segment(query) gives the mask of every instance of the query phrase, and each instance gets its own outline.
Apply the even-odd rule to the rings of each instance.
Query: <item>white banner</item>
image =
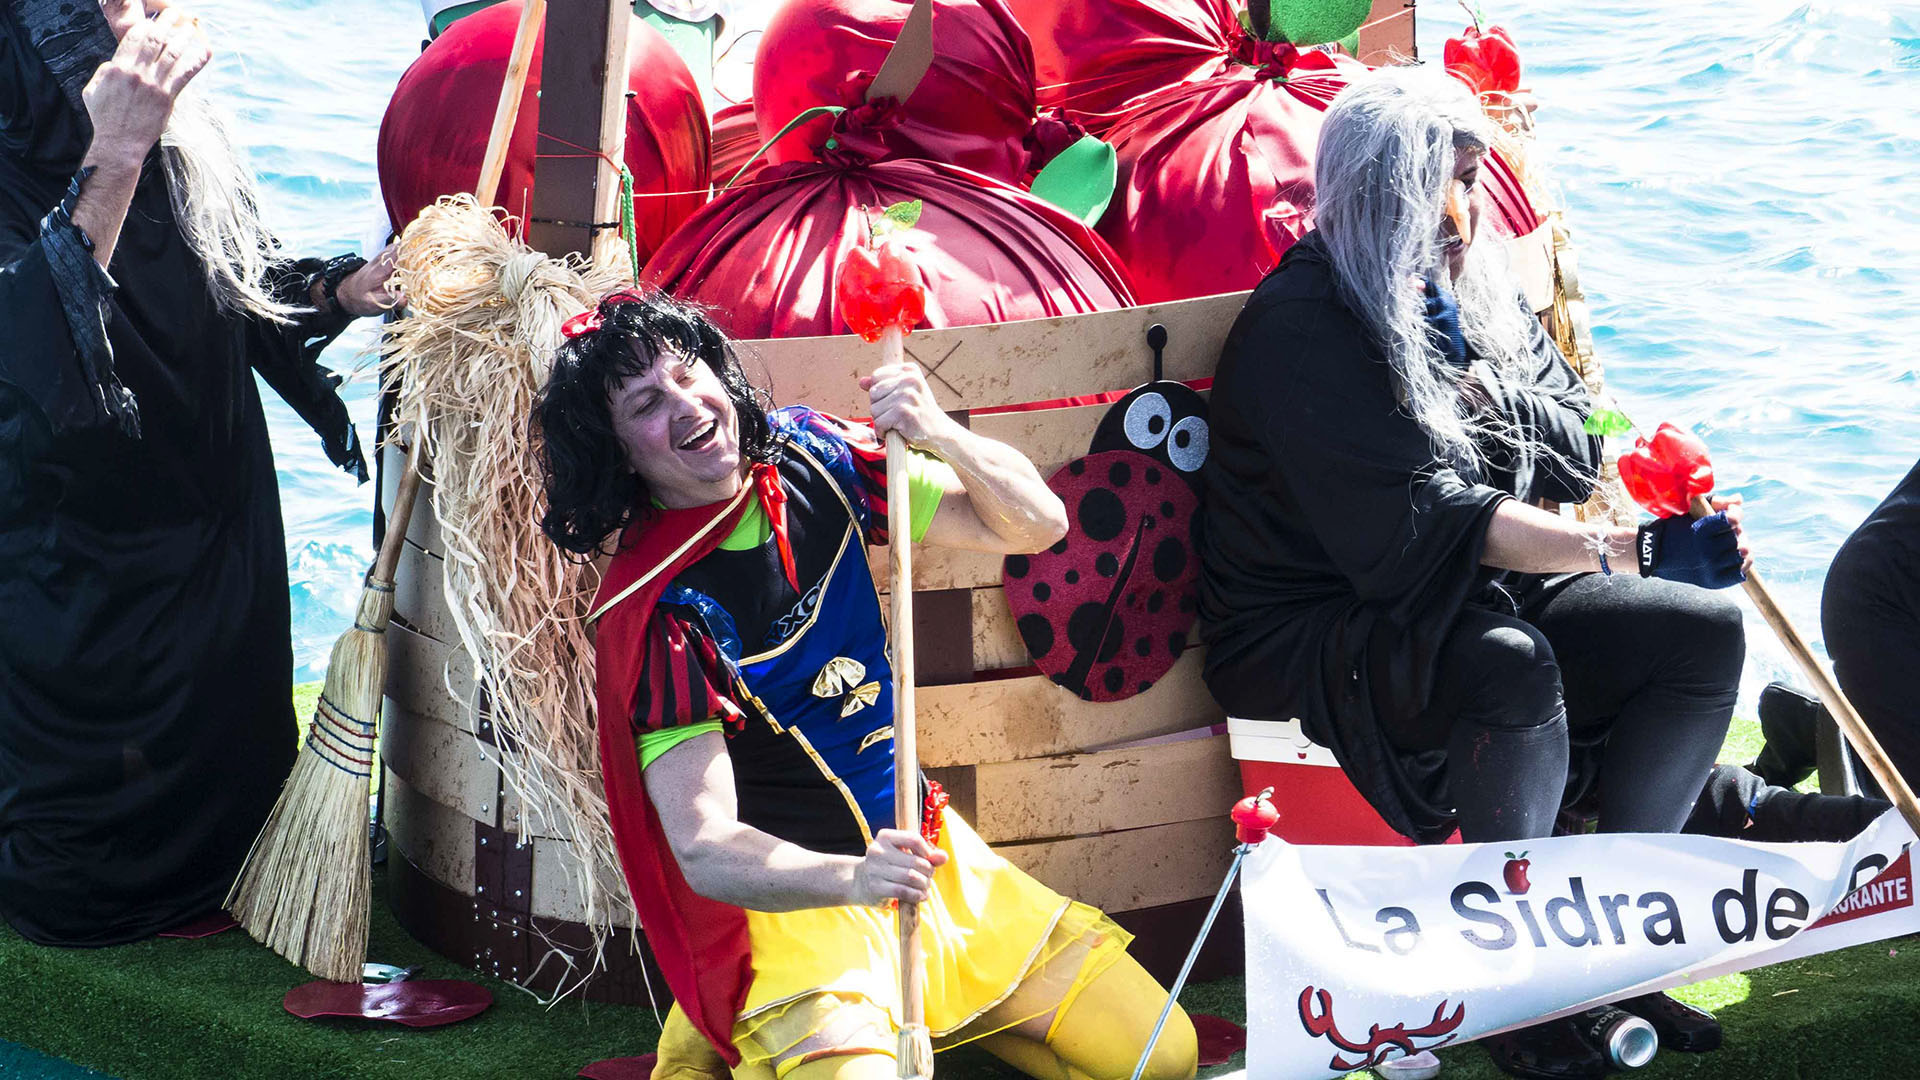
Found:
[[[1587,835],[1499,845],[1441,845],[1412,848],[1295,846],[1270,838],[1248,857],[1242,886],[1247,934],[1248,1076],[1254,1080],[1338,1075],[1404,1054],[1440,1047],[1635,994],[1920,930],[1908,847],[1916,838],[1896,812],[1891,811],[1847,843],[1762,844],[1687,835]]]

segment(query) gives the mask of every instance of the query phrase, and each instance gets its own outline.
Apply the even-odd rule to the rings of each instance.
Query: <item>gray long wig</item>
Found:
[[[1460,82],[1428,68],[1382,68],[1343,93],[1326,113],[1317,148],[1315,223],[1330,255],[1344,301],[1373,332],[1399,382],[1405,410],[1426,430],[1439,460],[1457,463],[1483,462],[1489,446],[1525,453],[1519,434],[1497,417],[1468,415],[1459,392],[1461,374],[1447,363],[1428,337],[1419,280],[1448,281],[1441,235],[1448,182],[1453,178],[1458,149],[1487,150],[1492,138],[1491,125],[1469,91]],[[1469,246],[1464,271],[1452,283],[1466,340],[1499,373],[1513,372],[1524,381],[1529,334],[1528,317],[1496,244],[1483,241]]]
[[[182,236],[201,263],[211,295],[221,312],[284,324],[310,309],[275,299],[268,276],[280,255],[280,245],[260,220],[258,182],[233,145],[224,121],[206,96],[191,89],[180,97],[160,142],[172,209]]]

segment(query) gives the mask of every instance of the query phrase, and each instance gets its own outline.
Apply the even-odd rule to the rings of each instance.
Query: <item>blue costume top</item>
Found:
[[[786,579],[774,538],[747,550],[715,550],[676,576],[659,597],[661,607],[685,619],[692,632],[710,639],[752,695],[751,707],[729,741],[741,822],[815,851],[857,855],[864,851],[874,832],[893,825],[892,676],[879,601],[865,555],[865,543],[880,541],[886,524],[884,456],[866,431],[796,406],[769,416],[779,446],[774,464],[785,496],[785,516],[798,585]]]

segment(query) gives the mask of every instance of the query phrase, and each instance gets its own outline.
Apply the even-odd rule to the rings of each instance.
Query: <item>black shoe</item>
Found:
[[[1599,1080],[1609,1074],[1607,1059],[1580,1036],[1574,1018],[1561,1018],[1530,1027],[1488,1037],[1480,1041],[1497,1066],[1509,1075],[1536,1080]]]
[[[1682,1052],[1707,1052],[1719,1049],[1723,1041],[1722,1027],[1711,1014],[1683,1003],[1663,993],[1654,993],[1616,1002],[1616,1006],[1648,1021],[1659,1035],[1661,1047]]]
[[[1830,721],[1818,699],[1781,682],[1774,682],[1765,687],[1759,697],[1757,711],[1765,743],[1756,759],[1748,768],[1771,786],[1791,788],[1813,774],[1817,766],[1816,733],[1819,723]]]

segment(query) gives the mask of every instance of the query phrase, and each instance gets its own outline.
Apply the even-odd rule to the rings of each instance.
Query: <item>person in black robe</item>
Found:
[[[1829,569],[1822,592],[1821,620],[1824,642],[1840,686],[1909,786],[1920,776],[1920,709],[1910,683],[1920,669],[1920,462],[1916,464],[1839,548]],[[1784,683],[1774,683],[1760,695],[1759,714],[1767,742],[1750,768],[1771,785],[1792,786],[1812,774],[1816,764],[1816,728],[1834,723],[1817,698]],[[1858,786],[1869,795],[1881,796],[1880,787],[1849,752],[1849,767]]]
[[[225,186],[212,213],[194,213],[188,165],[236,161],[226,144],[183,146],[208,106],[175,97],[210,55],[195,23],[180,12],[144,11],[139,0],[0,0],[0,443],[0,915],[29,940],[56,945],[106,945],[138,939],[216,909],[286,779],[296,752],[287,564],[273,462],[255,372],[317,431],[332,462],[365,480],[363,453],[332,375],[315,358],[355,315],[377,311],[388,265],[279,259],[253,219],[251,176]],[[162,124],[175,135],[157,149]]]
[[[1734,502],[1699,522],[1673,517],[1637,528],[1576,521],[1532,504],[1586,501],[1601,463],[1601,440],[1584,432],[1590,396],[1497,263],[1493,244],[1473,245],[1478,212],[1471,193],[1492,134],[1472,96],[1446,77],[1386,69],[1347,91],[1327,113],[1318,148],[1316,225],[1254,291],[1228,337],[1214,383],[1202,537],[1202,624],[1209,689],[1232,716],[1300,720],[1390,826],[1414,840],[1514,841],[1551,834],[1562,806],[1596,785],[1601,830],[1677,832],[1695,806],[1730,719],[1745,651],[1739,609],[1710,591],[1740,582],[1746,560]],[[1606,1062],[1562,1021],[1489,1041],[1498,1062],[1523,1076],[1604,1076]],[[1655,994],[1628,1004],[1660,1027],[1667,1045],[1706,1050],[1719,1042],[1710,1018]]]

